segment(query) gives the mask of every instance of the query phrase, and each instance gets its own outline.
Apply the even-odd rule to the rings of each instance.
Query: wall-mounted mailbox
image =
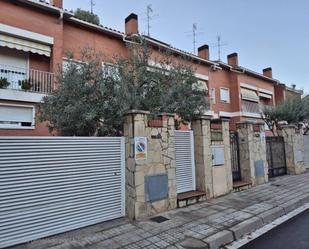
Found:
[[[225,161],[224,145],[223,147],[223,145],[214,145],[216,146],[212,146],[212,158],[213,166],[215,166],[224,165]]]

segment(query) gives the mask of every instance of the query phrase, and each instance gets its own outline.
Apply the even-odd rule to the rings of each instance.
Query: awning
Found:
[[[207,83],[206,81],[198,80],[197,83],[193,84],[192,87],[193,90],[198,91],[207,92],[208,90]]]
[[[0,46],[5,47],[11,48],[24,51],[25,52],[29,52],[47,56],[48,57],[50,57],[51,53],[51,47],[47,45],[36,42],[31,41],[15,37],[4,34],[0,34]]]
[[[260,97],[268,99],[272,99],[272,95],[264,93],[261,93],[260,91],[259,96]]]
[[[259,96],[258,96],[256,91],[244,88],[241,88],[241,95],[242,99],[248,100],[250,101],[259,102]]]

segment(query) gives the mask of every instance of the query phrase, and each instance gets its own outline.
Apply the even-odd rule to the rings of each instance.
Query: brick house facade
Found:
[[[0,4],[0,78],[8,78],[11,83],[8,89],[0,89],[0,136],[30,136],[34,135],[45,136],[51,135],[45,123],[41,123],[36,119],[37,105],[46,94],[50,94],[55,87],[55,76],[65,60],[68,51],[73,52],[75,59],[79,60],[81,48],[90,47],[97,52],[103,53],[107,58],[112,59],[114,55],[127,56],[128,51],[126,45],[131,36],[138,35],[138,17],[134,14],[129,15],[125,20],[125,32],[120,32],[109,28],[88,23],[78,19],[70,12],[64,10],[62,0],[53,0],[44,2],[31,0],[2,0]],[[209,60],[209,49],[206,44],[198,49],[198,55],[191,54],[172,47],[163,42],[148,37],[144,37],[153,46],[153,55],[158,56],[158,48],[164,48],[172,51],[175,58],[185,55],[196,70],[196,77],[206,84],[211,101],[211,108],[207,114],[216,119],[222,117],[231,119],[230,124],[231,129],[235,129],[235,124],[240,121],[248,120],[259,121],[261,105],[273,105],[277,104],[276,98],[281,99],[283,95],[279,88],[285,85],[272,78],[272,68],[265,69],[261,74],[242,67],[238,63],[238,55],[235,53],[228,56],[227,63]],[[31,79],[32,87],[29,91],[25,91],[18,81]]]

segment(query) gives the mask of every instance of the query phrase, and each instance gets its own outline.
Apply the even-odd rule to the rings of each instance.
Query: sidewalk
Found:
[[[249,233],[259,228],[281,216],[309,202],[309,172],[305,174],[297,176],[286,176],[278,178],[266,184],[241,192],[230,194],[224,197],[160,214],[170,220],[159,223],[148,220],[137,221],[131,223],[124,219],[100,224],[86,228],[35,241],[24,245],[13,247],[15,249],[79,249],[83,248],[90,249],[101,249],[126,248],[130,249],[147,248],[167,248],[171,249],[182,248],[205,248],[213,249],[238,239],[245,234]]]

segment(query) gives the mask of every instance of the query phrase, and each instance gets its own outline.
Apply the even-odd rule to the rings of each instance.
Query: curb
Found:
[[[309,196],[306,196],[302,198],[296,198],[262,213],[255,216],[247,220],[245,220],[232,227],[228,228],[208,237],[202,241],[208,244],[208,249],[230,248],[233,249],[241,247],[233,245],[237,243],[238,240],[242,240],[247,235],[258,230],[262,230],[262,229],[278,219],[281,219],[292,214],[291,217],[286,217],[289,218],[283,221],[283,222],[297,215],[302,212],[309,207]],[[277,226],[281,224],[275,224],[275,226],[272,226],[271,229]],[[299,212],[296,212],[299,208],[303,209]],[[250,241],[242,244],[242,246]],[[222,246],[229,245],[226,247]],[[295,214],[291,213],[295,212]],[[258,235],[261,236],[262,234]]]

